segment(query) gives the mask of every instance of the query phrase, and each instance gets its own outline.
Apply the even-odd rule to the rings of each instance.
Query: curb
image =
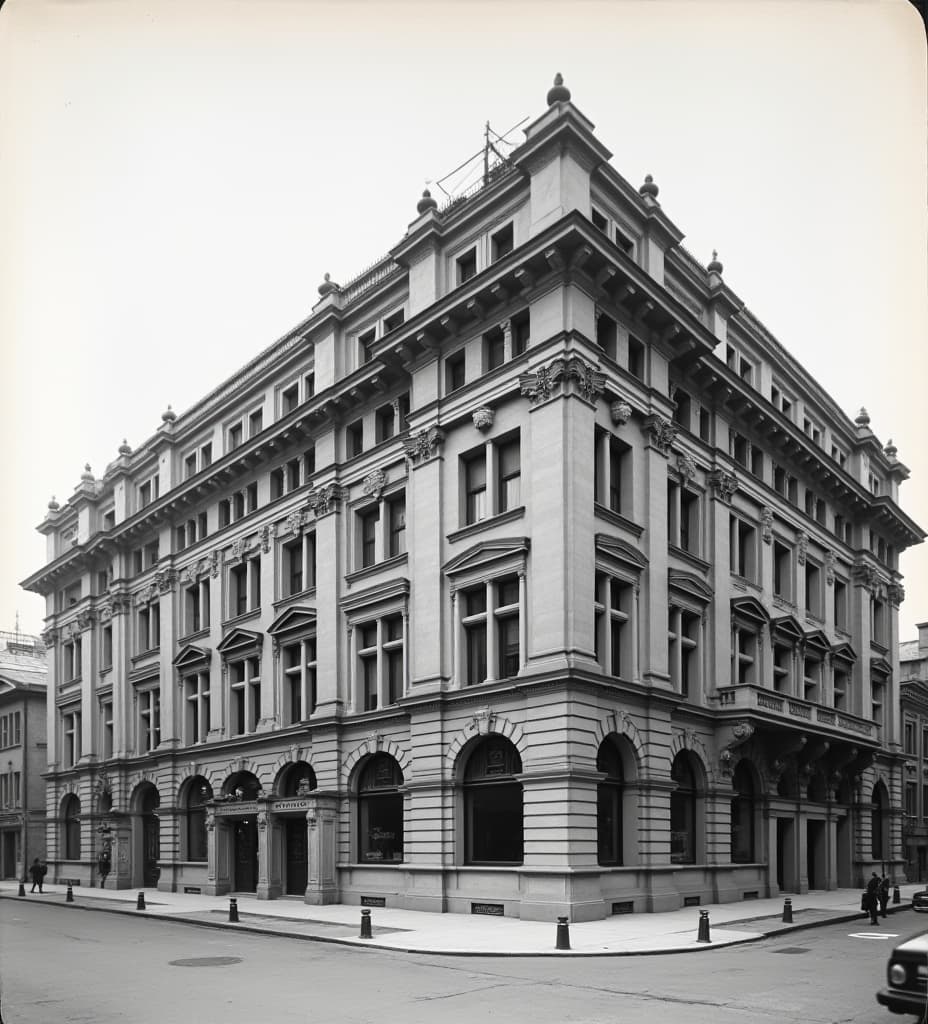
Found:
[[[867,914],[857,911],[815,921],[797,922],[747,937],[688,948],[655,948],[635,950],[612,950],[592,951],[570,950],[530,951],[516,952],[409,948],[400,944],[387,944],[376,939],[347,938],[289,931],[243,923],[232,923],[220,920],[201,920],[175,913],[141,914],[146,920],[185,924],[193,926],[344,946],[355,949],[394,952],[428,956],[529,958],[665,956],[692,953],[700,953],[754,943],[779,936],[813,928],[857,921]],[[105,905],[101,901],[99,905],[42,902],[37,905],[56,906],[128,916],[136,916],[137,910]],[[27,898],[0,893],[0,899],[19,903]],[[905,905],[888,908],[888,916],[910,908]],[[715,927],[724,928],[725,923]]]

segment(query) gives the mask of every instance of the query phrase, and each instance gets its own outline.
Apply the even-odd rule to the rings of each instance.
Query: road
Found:
[[[474,1019],[537,1024],[651,1024],[666,1019],[678,1024],[819,1024],[885,1024],[900,1020],[876,1005],[873,992],[883,984],[886,959],[897,935],[906,935],[928,924],[906,910],[879,927],[880,940],[855,923],[807,930],[749,945],[687,954],[610,958],[476,958],[423,956],[203,928],[153,919],[4,900],[0,902],[0,1006],[3,1024],[286,1024],[311,1021],[323,1024],[474,1024]]]

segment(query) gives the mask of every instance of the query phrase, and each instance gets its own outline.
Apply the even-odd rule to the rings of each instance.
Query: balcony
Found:
[[[753,714],[768,723],[776,723],[803,728],[814,728],[816,732],[830,734],[837,737],[859,739],[875,743],[880,742],[880,727],[872,722],[833,708],[829,708],[753,685],[741,685],[719,688],[716,694],[719,710],[740,715]]]

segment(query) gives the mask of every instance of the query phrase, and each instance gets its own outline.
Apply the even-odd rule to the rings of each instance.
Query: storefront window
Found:
[[[206,803],[212,799],[212,791],[205,779],[201,777],[193,780],[188,788],[187,809],[187,861],[205,862],[208,858],[207,848]]]
[[[622,865],[622,798],[624,781],[621,761],[618,751],[612,742],[607,739],[600,745],[597,757],[597,771],[606,773],[606,778],[597,785],[597,812],[598,864],[603,865]]]
[[[373,756],[361,773],[358,790],[359,816],[359,858],[362,863],[396,863],[403,861],[403,796],[398,789],[403,783],[402,771],[394,758],[386,754],[380,754]]]
[[[494,736],[482,741],[474,750],[468,760],[464,777],[464,802],[466,847],[465,862],[469,864],[492,863],[523,863],[523,785],[514,777],[522,772],[521,759],[514,745],[504,737]]]
[[[749,863],[755,860],[754,848],[755,844],[754,819],[755,802],[753,782],[747,762],[741,761],[734,774],[733,783],[734,795],[731,801],[731,860],[736,863]]]
[[[79,860],[81,852],[80,819],[81,807],[80,800],[73,793],[65,799],[62,810],[64,838],[63,847],[65,860]]]
[[[696,778],[687,752],[681,751],[675,758],[672,766],[671,777],[676,786],[670,797],[671,826],[671,863],[696,863]]]

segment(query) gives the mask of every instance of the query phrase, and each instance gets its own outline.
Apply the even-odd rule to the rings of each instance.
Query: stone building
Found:
[[[903,836],[906,877],[908,881],[928,881],[928,622],[917,624],[918,636],[916,640],[902,642],[899,646],[900,670],[900,692],[903,764]]]
[[[858,884],[877,862],[902,863],[897,636],[898,553],[925,535],[897,504],[906,468],[873,434],[864,411],[852,422],[726,284],[716,256],[704,267],[687,252],[650,176],[638,189],[623,178],[560,80],[520,146],[473,190],[440,207],[426,191],[399,244],[361,276],[341,286],[326,277],[309,317],[180,416],[168,409],[155,435],[135,450],[124,444],[100,478],[87,469],[67,503],[52,503],[42,524],[49,560],[24,585],[47,596],[50,655],[48,845],[56,875],[93,881],[101,848],[112,852],[107,885],[303,896],[306,900],[574,920]]]
[[[43,775],[47,767],[46,732],[46,650],[40,639],[17,632],[2,631],[0,635],[0,878],[22,880],[34,857],[45,857],[46,791]]]

